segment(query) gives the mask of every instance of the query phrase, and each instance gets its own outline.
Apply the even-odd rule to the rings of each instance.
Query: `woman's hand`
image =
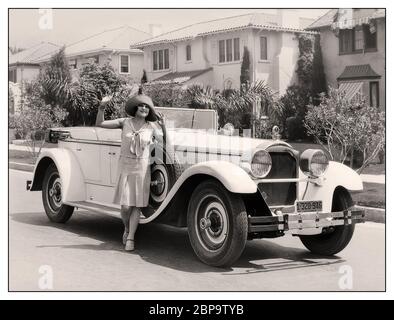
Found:
[[[164,125],[164,120],[165,120],[164,116],[161,112],[157,111],[156,112],[158,118],[158,122],[160,125]]]
[[[99,106],[99,110],[102,111],[104,111],[109,102],[111,101],[112,97],[113,96],[104,96],[101,101]]]

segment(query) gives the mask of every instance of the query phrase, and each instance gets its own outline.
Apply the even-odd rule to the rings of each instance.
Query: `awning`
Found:
[[[345,93],[345,99],[350,100],[354,98],[356,94],[362,94],[362,90],[363,82],[341,82],[339,85],[339,91]]]
[[[212,67],[206,69],[189,71],[179,72],[174,72],[166,74],[150,82],[153,83],[168,84],[172,83],[181,84],[208,72],[214,69]]]
[[[339,81],[351,80],[372,79],[377,79],[381,77],[380,75],[375,72],[369,64],[364,64],[366,65],[356,65],[346,66],[344,70],[341,75],[336,79]]]

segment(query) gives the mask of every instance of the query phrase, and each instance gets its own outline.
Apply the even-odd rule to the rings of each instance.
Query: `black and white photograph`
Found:
[[[113,7],[107,2],[107,7],[12,7],[7,8],[8,30],[8,292],[278,292],[386,292],[386,16],[391,12],[384,7],[337,8],[295,7],[235,7],[197,8],[156,6],[151,8]]]

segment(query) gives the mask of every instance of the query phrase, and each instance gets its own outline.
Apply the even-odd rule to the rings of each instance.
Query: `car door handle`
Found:
[[[81,148],[77,148],[76,151],[82,151],[82,149]]]

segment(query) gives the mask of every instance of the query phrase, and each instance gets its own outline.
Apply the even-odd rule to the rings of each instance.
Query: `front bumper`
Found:
[[[268,216],[248,216],[248,233],[262,232],[283,231],[300,230],[331,227],[343,225],[348,225],[365,222],[365,211],[352,207],[344,211],[330,212],[326,213],[320,212],[296,213],[292,213],[280,215]]]

